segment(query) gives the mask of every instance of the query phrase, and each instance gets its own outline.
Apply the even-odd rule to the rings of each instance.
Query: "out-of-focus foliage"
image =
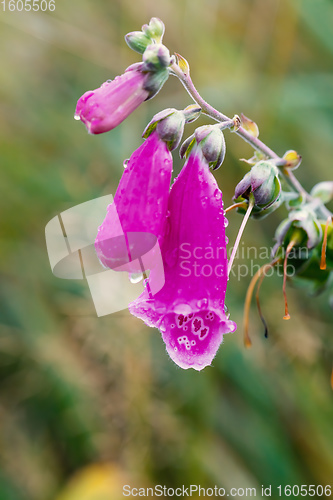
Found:
[[[101,500],[122,498],[122,483],[134,486],[197,484],[204,486],[257,487],[259,499],[261,484],[326,484],[332,481],[333,461],[332,394],[329,381],[332,364],[332,315],[326,296],[310,297],[303,286],[288,289],[291,320],[283,323],[282,276],[266,279],[262,289],[262,307],[271,332],[267,341],[253,307],[251,322],[253,349],[245,351],[241,339],[243,301],[251,275],[230,277],[227,304],[240,329],[226,338],[212,366],[201,373],[180,370],[168,359],[159,334],[125,312],[97,319],[85,281],[63,281],[52,276],[46,252],[43,227],[58,213],[77,204],[115,191],[124,161],[139,144],[141,131],[156,112],[166,107],[184,107],[191,102],[181,85],[171,77],[158,96],[140,107],[127,121],[110,133],[93,138],[73,118],[76,100],[86,91],[115,76],[138,58],[123,41],[126,32],[137,30],[153,16],[161,17],[166,25],[165,44],[188,59],[193,78],[203,96],[229,116],[243,112],[259,125],[261,138],[280,154],[293,148],[304,156],[297,175],[308,190],[320,180],[332,179],[333,133],[332,1],[326,0],[194,0],[190,1],[114,0],[57,0],[54,13],[0,12],[1,69],[0,74],[0,211],[1,217],[0,280],[0,500]],[[235,271],[246,275],[246,266],[266,263],[275,228],[286,213],[282,207],[263,221],[249,221]],[[226,133],[227,157],[217,176],[228,206],[236,185],[249,168],[237,159],[252,156],[250,148],[237,137]],[[232,213],[227,233],[233,242],[241,216]],[[205,121],[202,117],[199,123],[188,127],[188,134]],[[175,174],[181,165],[175,154]]]

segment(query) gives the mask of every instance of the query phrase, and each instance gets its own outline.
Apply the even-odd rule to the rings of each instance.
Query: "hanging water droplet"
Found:
[[[130,273],[129,275],[129,279],[132,284],[135,284],[140,282],[143,278],[143,274],[141,273]]]
[[[78,114],[74,114],[74,119],[76,120],[80,120],[80,115]]]
[[[224,304],[224,312],[227,319],[231,318],[230,317],[230,313],[228,308],[226,304]]]
[[[110,79],[106,80],[107,83],[111,83],[112,81],[112,79]]]
[[[126,168],[128,164],[129,160],[130,159],[125,159],[123,163],[123,167]]]
[[[228,244],[229,243],[229,239],[226,235],[225,237],[225,243]]]
[[[225,218],[224,221],[224,227],[227,227],[229,223],[228,219]]]

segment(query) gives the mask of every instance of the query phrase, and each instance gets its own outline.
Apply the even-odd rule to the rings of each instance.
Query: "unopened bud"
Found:
[[[167,68],[170,64],[170,54],[168,48],[161,44],[150,44],[146,49],[143,55],[144,70],[149,71],[156,71]]]
[[[280,246],[286,246],[293,237],[294,233],[297,232],[297,238],[299,242],[306,245],[308,249],[311,249],[318,245],[322,238],[322,228],[314,212],[311,210],[305,208],[303,209],[297,209],[290,212],[288,218],[281,222],[276,231],[274,239],[277,242],[273,249],[274,255]]]
[[[201,110],[202,109],[195,105],[189,107],[182,111],[171,108],[166,109],[156,114],[144,130],[143,137],[146,138],[156,129],[159,137],[167,143],[170,150],[177,148],[182,138],[185,123],[195,120],[200,114]]]
[[[147,48],[152,42],[151,38],[149,37],[145,34],[140,31],[135,31],[137,32],[132,32],[125,35],[125,40],[129,47],[133,50],[141,54],[143,54]]]
[[[281,192],[281,185],[278,176],[278,171],[274,164],[268,161],[260,161],[254,165],[251,169],[237,185],[235,189],[234,199],[238,199],[240,197],[247,199],[249,198],[250,193],[253,193],[256,207],[262,209],[266,209],[278,200]]]
[[[222,132],[217,125],[208,125],[197,128],[194,134],[196,141],[201,149],[204,157],[211,167],[215,170],[219,168],[222,164],[225,156],[226,148],[224,136]]]
[[[317,184],[312,188],[311,193],[310,193],[312,197],[318,198],[325,204],[330,202],[333,198],[333,181],[324,181]]]
[[[147,36],[156,41],[156,43],[161,43],[164,34],[165,28],[164,24],[159,18],[155,17],[152,17],[148,25],[147,24],[142,26],[142,30],[145,34]]]
[[[298,168],[301,162],[302,158],[297,152],[293,150],[289,150],[284,154],[283,159],[287,161],[286,162],[283,167],[290,169],[290,170],[294,170]]]

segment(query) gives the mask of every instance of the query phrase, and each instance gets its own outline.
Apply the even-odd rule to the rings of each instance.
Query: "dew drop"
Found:
[[[225,237],[225,243],[228,244],[229,243],[229,239],[226,235]]]
[[[110,79],[106,80],[106,83],[111,83],[112,81],[113,80]]]
[[[133,284],[139,283],[143,278],[143,274],[141,273],[130,273],[129,276],[130,282]]]
[[[174,312],[177,314],[182,314],[186,316],[192,313],[192,309],[190,305],[186,304],[177,304],[174,308]]]
[[[128,164],[129,160],[130,159],[125,159],[123,163],[123,167],[126,168]]]
[[[224,304],[224,312],[227,319],[231,318],[230,317],[230,313],[228,307],[227,308],[226,304]]]
[[[80,115],[78,114],[74,114],[74,119],[76,120],[80,120]]]
[[[215,199],[220,200],[221,198],[221,193],[219,189],[217,189],[214,191],[214,195]]]
[[[224,227],[227,227],[229,223],[228,219],[225,218],[224,221]]]

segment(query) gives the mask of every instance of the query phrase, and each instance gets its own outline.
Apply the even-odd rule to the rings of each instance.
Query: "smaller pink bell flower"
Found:
[[[109,80],[104,83],[98,88],[92,91],[88,91],[81,96],[77,103],[74,118],[83,122],[86,126],[89,133],[94,134],[99,134],[112,130],[122,122],[141,104],[146,100],[155,96],[168,78],[169,74],[168,67],[170,63],[170,54],[167,48],[161,44],[152,44],[147,47],[143,55],[143,62],[134,64],[127,68],[123,74],[116,77],[113,81]]]
[[[75,118],[82,121],[86,126],[89,133],[94,134],[100,134],[112,130],[128,117],[138,106],[148,98],[149,94],[148,90],[145,90],[144,86],[147,75],[136,69],[132,69],[117,77],[112,81],[107,81],[94,91],[87,91],[78,101],[75,112]]]

